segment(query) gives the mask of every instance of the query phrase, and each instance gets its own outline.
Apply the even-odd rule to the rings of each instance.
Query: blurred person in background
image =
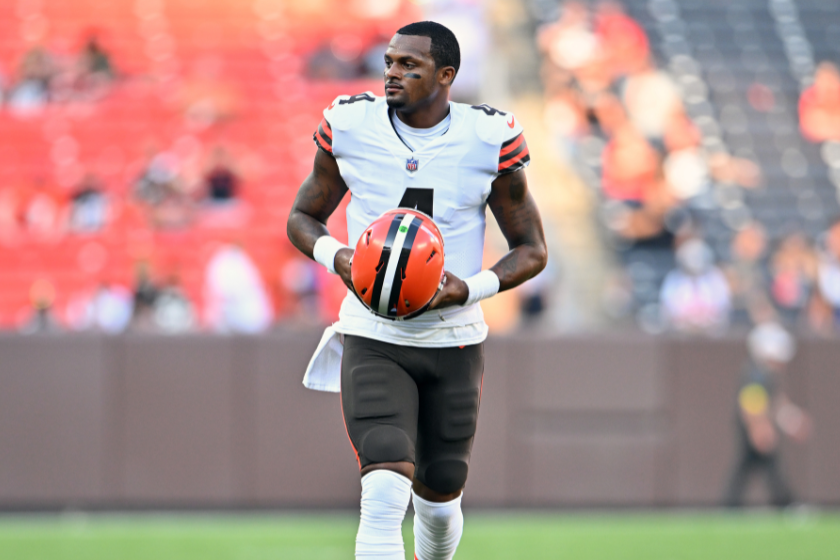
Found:
[[[151,272],[151,266],[148,261],[142,260],[135,263],[135,268],[133,292],[133,312],[130,326],[132,330],[143,332],[147,332],[155,330],[154,314],[155,303],[159,294],[160,289],[154,281]]]
[[[118,334],[124,332],[128,327],[131,321],[133,313],[133,304],[131,291],[117,283],[104,281],[91,293],[80,294],[68,303],[66,317],[71,329],[82,331],[87,330],[94,330],[110,334]]]
[[[817,275],[818,263],[816,255],[806,236],[800,232],[795,232],[784,236],[770,260],[770,293],[773,301],[780,313],[785,324],[793,326],[801,325],[805,320],[804,311],[808,302],[812,296]]]
[[[269,328],[273,315],[269,296],[260,272],[253,261],[239,245],[228,244],[220,247],[213,253],[206,267],[204,285],[205,321],[212,330],[222,333],[256,333],[265,331]]]
[[[224,146],[219,145],[214,148],[210,157],[203,180],[204,184],[204,195],[207,202],[214,204],[226,204],[237,200],[240,188],[240,180],[230,153]]]
[[[111,82],[115,80],[117,76],[110,53],[104,48],[96,34],[91,34],[86,41],[79,56],[76,83],[77,92],[92,100],[101,97],[106,91]]]
[[[799,113],[801,133],[808,140],[812,142],[822,142],[828,140],[840,140],[840,72],[835,64],[826,61],[819,64],[814,77],[814,83],[802,93],[799,103]]]
[[[79,233],[89,233],[99,231],[105,226],[108,215],[109,205],[101,183],[97,177],[91,174],[87,174],[71,195],[68,220],[68,231]]]
[[[819,255],[818,278],[819,296],[831,310],[829,324],[825,326],[825,331],[836,329],[840,324],[840,218],[837,218],[824,235],[824,246]]]
[[[319,297],[318,264],[308,259],[294,256],[283,265],[279,275],[279,288],[283,294],[290,294],[292,299],[288,312],[284,314],[284,322],[294,327],[309,327],[321,324],[320,302]]]
[[[56,294],[55,286],[50,281],[43,279],[38,279],[32,285],[29,292],[30,308],[20,323],[19,332],[23,334],[53,333],[61,331],[61,327],[54,314],[54,306]]]
[[[648,39],[644,30],[635,20],[625,13],[623,6],[619,3],[614,1],[602,1],[596,6],[595,25],[595,30],[599,43],[607,58],[612,74],[617,77],[623,76],[639,68],[650,56],[650,51]]]
[[[801,443],[809,437],[811,430],[811,420],[804,411],[792,403],[781,389],[782,379],[796,351],[796,342],[788,332],[775,322],[765,322],[754,328],[749,334],[748,341],[750,360],[745,369],[737,394],[738,455],[725,491],[725,506],[734,507],[742,505],[743,495],[752,474],[759,473],[765,474],[772,505],[779,507],[790,505],[793,501],[793,495],[780,464],[780,441],[782,433]]]
[[[152,306],[153,323],[156,329],[163,333],[174,334],[187,332],[194,329],[196,321],[194,306],[184,292],[177,274],[172,274],[164,284],[157,291]]]
[[[624,83],[622,99],[630,121],[639,132],[658,147],[662,148],[662,141],[668,126],[676,115],[682,114],[683,108],[679,90],[669,74],[657,68],[655,62],[649,58],[644,61],[628,75]]]
[[[660,169],[659,155],[646,139],[629,121],[625,121],[617,130],[605,148],[602,157],[602,187],[605,195],[608,199],[623,201],[631,205],[640,205],[655,182]]]
[[[767,302],[767,295],[769,282],[764,264],[767,243],[765,229],[757,222],[750,222],[732,238],[730,249],[730,258],[724,269],[730,287],[732,307],[731,325],[743,327],[752,326],[755,322],[754,313],[758,306]]]
[[[574,70],[589,64],[594,56],[599,45],[593,32],[588,8],[583,2],[570,1],[563,4],[561,15],[557,22],[543,26],[538,33],[537,39],[540,50],[547,55],[547,59],[560,68],[566,70]]]
[[[39,110],[50,101],[52,82],[58,71],[53,57],[43,46],[34,46],[25,53],[21,61],[16,78],[9,95],[8,103],[13,114],[26,115]]]
[[[724,273],[714,264],[714,254],[708,245],[698,238],[692,238],[683,242],[676,251],[678,267],[667,274],[661,288],[660,301],[665,324],[674,330],[692,333],[718,334],[728,326],[731,307],[731,295]]]
[[[132,186],[132,194],[135,199],[148,206],[155,207],[165,199],[169,184],[177,180],[179,175],[179,162],[176,156],[168,152],[161,152],[152,144],[146,147],[146,161],[142,166],[139,175]]]

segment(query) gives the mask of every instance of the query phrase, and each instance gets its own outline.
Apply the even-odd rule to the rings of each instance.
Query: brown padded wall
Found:
[[[104,496],[104,460],[107,419],[106,404],[105,340],[95,337],[80,337],[66,338],[55,336],[26,338],[3,335],[0,339],[0,503],[7,506],[72,505],[100,501]]]
[[[186,336],[0,336],[0,508],[45,507],[289,506],[357,507],[360,489],[357,464],[344,429],[338,395],[304,390],[300,380],[321,333],[285,332],[256,337]],[[488,339],[480,416],[465,499],[469,506],[710,505],[719,503],[734,456],[734,396],[746,352],[743,339],[690,339],[636,335],[582,336],[550,338],[521,335]],[[805,445],[785,444],[785,465],[800,496],[817,503],[840,504],[840,373],[840,344],[833,340],[801,341],[799,353],[784,386],[794,400],[809,408],[817,421],[814,440]],[[751,501],[765,500],[764,488],[755,484],[750,493]]]

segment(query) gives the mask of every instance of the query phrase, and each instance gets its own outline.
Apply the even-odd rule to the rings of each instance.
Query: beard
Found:
[[[390,98],[386,96],[386,102],[389,108],[396,109],[400,109],[406,106],[406,102],[404,99],[394,98]]]

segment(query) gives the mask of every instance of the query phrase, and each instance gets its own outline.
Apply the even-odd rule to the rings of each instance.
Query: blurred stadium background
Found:
[[[840,555],[840,439],[840,95],[840,3],[826,0],[413,0],[1,0],[0,10],[0,475],[0,558],[350,558],[359,488],[356,465],[343,430],[337,396],[307,392],[299,382],[323,326],[334,320],[344,289],[339,281],[295,252],[285,235],[287,213],[316,151],[311,139],[321,111],[337,95],[381,90],[381,57],[395,29],[413,20],[432,19],[453,28],[462,46],[462,67],[453,91],[454,100],[513,110],[524,125],[533,156],[528,179],[543,213],[551,254],[548,270],[525,286],[482,303],[491,328],[482,412],[465,502],[468,528],[457,558],[829,559]],[[814,420],[808,441],[782,444],[782,461],[798,504],[781,514],[719,511],[738,447],[736,403],[751,327],[772,320],[796,336],[799,347],[781,386]],[[485,259],[491,263],[507,250],[499,232],[490,227]],[[747,493],[748,505],[767,504],[768,492],[756,480]],[[346,238],[342,211],[329,224],[336,237]]]

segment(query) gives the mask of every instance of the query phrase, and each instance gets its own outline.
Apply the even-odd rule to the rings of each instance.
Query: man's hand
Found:
[[[469,295],[469,290],[467,284],[462,280],[450,272],[444,272],[444,284],[442,288],[431,301],[429,309],[438,309],[458,305],[463,305],[466,301]]]
[[[351,261],[354,254],[354,250],[350,248],[342,248],[336,254],[334,260],[334,267],[337,273],[348,288],[355,292],[352,282],[351,269]]]

